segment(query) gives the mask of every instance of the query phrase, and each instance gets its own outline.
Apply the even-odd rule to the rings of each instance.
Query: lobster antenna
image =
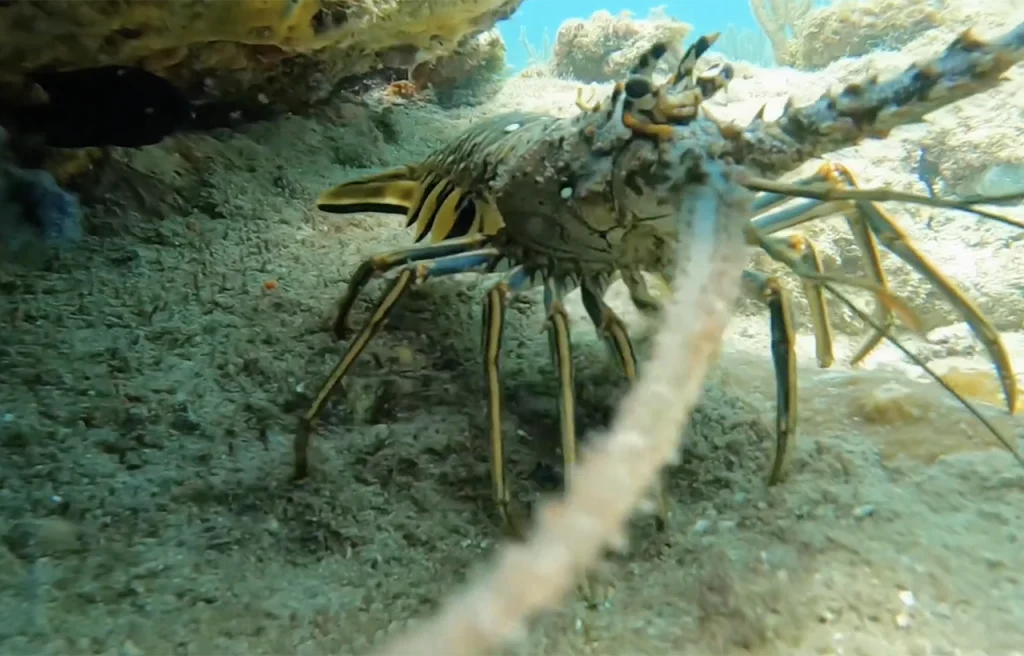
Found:
[[[976,207],[974,205],[1003,202],[1024,197],[1024,193],[995,196],[974,196],[964,200],[945,199],[881,188],[871,189],[851,189],[832,186],[827,183],[818,183],[806,185],[775,181],[754,176],[744,176],[741,180],[741,184],[748,189],[825,201],[839,200],[870,201],[882,202],[895,201],[941,208],[955,209],[986,218],[1020,229],[1024,229],[1024,222],[1007,216]]]

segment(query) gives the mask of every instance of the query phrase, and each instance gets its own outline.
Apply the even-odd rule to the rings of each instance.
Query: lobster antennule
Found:
[[[598,110],[608,111],[608,119],[617,120],[615,113],[621,109],[621,124],[635,135],[666,141],[672,139],[675,133],[673,125],[685,125],[698,118],[700,105],[706,97],[725,87],[734,75],[733,67],[727,64],[711,69],[698,80],[693,74],[699,58],[719,39],[719,32],[701,37],[686,50],[672,76],[662,85],[655,84],[652,76],[658,60],[668,52],[668,45],[657,42],[642,55],[625,82],[617,84],[611,97],[599,106]],[[582,105],[578,99],[577,104],[589,112],[589,107]]]
[[[919,121],[930,112],[999,85],[1003,73],[1024,59],[1024,22],[1000,37],[988,42],[982,40],[970,30],[963,32],[937,57],[911,66],[897,76],[884,81],[873,79],[849,85],[837,94],[826,94],[811,104],[800,107],[789,106],[777,120],[768,122],[758,118],[733,138],[736,162],[759,169],[763,175],[770,177],[788,172],[810,159],[855,144],[865,138],[885,136],[893,127]]]
[[[317,199],[316,206],[321,211],[337,214],[348,214],[360,212],[376,212],[407,215],[414,203],[420,188],[420,183],[411,167],[401,166],[342,183],[322,193]]]
[[[721,33],[717,32],[699,37],[685,52],[678,65],[675,73],[668,82],[668,86],[673,87],[680,83],[689,82],[692,78],[697,62],[712,46],[719,38]]]

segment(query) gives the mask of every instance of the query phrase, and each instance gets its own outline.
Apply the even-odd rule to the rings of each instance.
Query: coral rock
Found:
[[[141,66],[177,82],[196,99],[260,100],[292,107],[306,105],[329,96],[342,78],[356,76],[384,68],[408,68],[453,53],[466,38],[485,31],[514,12],[523,0],[248,0],[244,2],[215,0],[136,0],[130,3],[113,0],[10,0],[0,8],[0,68],[9,77],[40,69],[62,70],[112,64]]]
[[[506,69],[506,46],[503,38],[496,28],[463,40],[454,53],[420,65],[413,71],[412,78],[418,88],[429,87],[442,105],[453,104],[468,104],[485,97],[487,91],[494,90],[496,81],[500,80]]]
[[[818,69],[844,57],[862,56],[881,50],[898,51],[927,31],[956,20],[956,12],[940,8],[931,0],[870,0],[866,2],[843,0],[831,6],[812,10],[794,26],[799,38],[790,42],[786,63],[800,69]]]
[[[632,66],[643,52],[657,41],[677,43],[686,38],[693,29],[691,25],[674,19],[659,11],[652,11],[647,19],[634,19],[629,12],[623,12],[616,16],[602,10],[596,12],[587,20],[571,19],[564,22],[558,30],[553,51],[552,68],[557,75],[572,78],[584,82],[602,83],[624,79]]]

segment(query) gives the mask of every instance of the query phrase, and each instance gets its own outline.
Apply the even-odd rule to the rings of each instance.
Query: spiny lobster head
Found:
[[[582,98],[582,89],[578,91],[576,104],[584,112],[578,118],[581,131],[595,153],[602,154],[617,150],[630,141],[644,140],[656,143],[672,140],[682,135],[680,129],[701,118],[701,104],[727,85],[734,78],[734,68],[729,64],[717,64],[697,76],[695,67],[701,57],[719,37],[718,33],[701,37],[686,50],[672,76],[660,84],[654,83],[653,74],[658,62],[671,50],[666,43],[656,43],[643,54],[631,70],[628,79],[616,84],[611,94],[600,103],[589,103]]]
[[[712,175],[723,181],[729,172],[738,170],[731,156],[730,131],[701,109],[704,101],[726,87],[735,75],[730,64],[713,65],[698,75],[695,66],[719,36],[713,34],[698,38],[684,53],[675,72],[659,85],[651,78],[658,61],[670,50],[665,44],[656,44],[641,57],[626,80],[616,85],[610,95],[600,103],[589,105],[579,96],[576,103],[584,111],[576,119],[576,124],[591,155],[587,167],[601,174],[593,176],[593,188],[600,189],[609,196],[618,216],[617,223],[627,229],[623,242],[624,258],[641,266],[660,269],[665,256],[673,250],[681,208],[691,198],[696,187],[707,185]]]

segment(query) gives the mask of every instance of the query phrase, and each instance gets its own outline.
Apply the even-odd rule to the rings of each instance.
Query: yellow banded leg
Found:
[[[870,202],[865,201],[857,203],[860,215],[885,248],[898,257],[939,289],[942,294],[965,320],[988,353],[994,364],[1001,384],[1009,412],[1013,414],[1018,406],[1019,392],[1012,362],[998,331],[983,314],[973,301],[960,290],[932,263],[912,245],[908,237],[880,207]]]
[[[843,212],[857,245],[864,257],[863,268],[869,280],[883,289],[888,290],[888,283],[875,235],[863,217],[858,203],[854,202],[847,210]],[[873,314],[874,321],[878,324],[856,349],[850,359],[852,365],[858,364],[876,348],[884,337],[896,324],[890,305],[876,298]],[[855,180],[846,168],[837,164],[826,162],[818,170],[814,177],[814,181],[823,181],[835,187],[856,188]]]
[[[567,492],[573,483],[577,458],[577,437],[575,383],[569,317],[563,303],[563,297],[568,290],[555,279],[547,278],[544,285],[544,300],[547,317],[546,322],[552,359],[555,367],[559,387],[558,402],[563,469],[563,487]],[[588,605],[597,606],[607,599],[607,590],[602,590],[593,573],[583,573],[579,586],[580,594]]]
[[[816,219],[845,214],[854,207],[847,201],[837,201],[799,200],[784,207],[777,207],[793,199],[781,193],[760,193],[755,200],[754,210],[760,213],[750,222],[753,231],[766,236],[795,227]],[[816,356],[820,367],[827,368],[834,362],[834,341],[823,289],[817,282],[801,279],[802,286],[808,299],[816,344]],[[822,263],[816,247],[804,236],[774,237],[772,242],[783,247],[814,272],[823,273]],[[884,288],[885,282],[884,275],[880,278],[872,274],[873,270],[881,273],[881,265],[871,268],[877,257],[877,251],[866,250],[865,256],[867,272],[872,281]],[[873,240],[868,234],[868,241],[863,241],[861,233],[854,229],[854,238],[861,244],[873,249]],[[879,319],[884,322],[884,313],[888,311],[888,306],[879,300],[876,304]],[[823,182],[817,175],[797,183]]]
[[[400,270],[389,288],[376,305],[366,323],[350,344],[344,355],[318,390],[310,407],[303,417],[294,443],[295,477],[301,479],[309,475],[308,452],[313,424],[326,406],[329,398],[361,353],[383,325],[388,315],[402,295],[414,284],[420,284],[429,278],[468,272],[491,270],[503,257],[497,249],[487,248],[440,257],[407,264]],[[443,254],[448,249],[436,249]]]
[[[810,318],[816,341],[816,359],[820,368],[829,368],[834,362],[834,339],[823,288],[817,281],[801,277],[800,280],[809,305]],[[811,240],[801,235],[794,235],[784,238],[772,238],[776,243],[792,252],[798,260],[816,274],[824,275],[823,266],[817,248]],[[878,307],[886,307],[883,303],[878,303]]]
[[[864,256],[863,267],[868,279],[883,289],[889,290],[886,274],[882,266],[881,257],[875,237],[865,221],[860,216],[859,209],[853,208],[846,213],[847,222],[858,246]],[[856,365],[869,355],[878,345],[884,337],[896,324],[890,304],[876,298],[873,311],[873,317],[878,326],[859,345],[850,359],[851,364]]]
[[[846,218],[852,234],[863,255],[864,272],[870,281],[883,290],[888,290],[887,282],[874,236],[863,221],[857,218],[857,207],[850,200],[835,200],[825,201],[814,199],[798,200],[785,207],[777,207],[794,198],[781,192],[759,193],[754,203],[754,211],[761,213],[750,223],[753,229],[763,235],[770,235],[820,218],[842,215]],[[820,285],[809,281],[801,280],[811,305],[812,321],[815,329],[819,366],[828,367],[833,362],[831,332],[823,333],[818,323],[827,321],[823,290]],[[790,247],[802,262],[821,272],[821,264],[815,248],[805,237],[791,242]],[[874,320],[887,330],[894,324],[893,315],[888,303],[876,296],[873,314]],[[868,355],[878,344],[884,333],[875,330],[859,346],[851,360],[855,364]],[[842,184],[828,176],[830,165],[825,165],[814,174],[791,184],[798,186],[826,183],[836,186]],[[825,350],[827,340],[828,344],[827,357]]]
[[[938,289],[964,319],[987,351],[995,366],[1009,411],[1012,415],[1017,408],[1019,392],[1011,360],[999,333],[983,314],[980,309],[923,254],[914,247],[909,237],[879,205],[870,201],[856,201],[856,219],[865,225],[883,247],[910,266]],[[844,167],[834,163],[825,165],[823,173],[831,183],[857,189],[858,185],[850,172]],[[877,340],[885,336],[879,334]]]
[[[795,339],[791,303],[786,292],[774,277],[745,269],[742,280],[744,293],[765,303],[770,312],[771,351],[777,391],[776,408],[776,449],[768,477],[769,486],[784,480],[793,438],[797,428],[797,375],[794,343]]]
[[[492,490],[492,496],[500,516],[502,527],[509,536],[521,538],[526,535],[526,515],[514,502],[506,477],[505,453],[502,426],[503,390],[501,375],[501,349],[507,303],[510,295],[526,290],[533,286],[532,276],[522,267],[515,267],[504,279],[489,290],[485,298],[482,320],[482,340],[484,371],[487,394],[487,410]]]
[[[858,201],[809,199],[801,200],[782,208],[777,207],[795,198],[783,191],[761,192],[754,201],[754,211],[761,213],[750,223],[753,229],[763,235],[769,235],[816,219],[834,215],[844,215],[855,240],[863,255],[863,270],[869,281],[882,290],[888,291],[888,285],[874,233],[862,217]],[[873,319],[877,326],[856,349],[851,359],[851,364],[857,364],[873,351],[895,323],[890,303],[876,296]],[[856,184],[852,175],[846,168],[834,163],[825,163],[812,175],[783,186],[796,188],[825,183],[835,188],[856,189]],[[803,280],[804,287],[817,286],[822,300],[823,295],[819,286]],[[822,344],[819,338],[818,344],[819,364]],[[805,257],[801,257],[804,262],[815,265]],[[812,314],[816,310],[812,301]]]
[[[1014,414],[1019,402],[1019,390],[1010,359],[998,332],[969,298],[950,281],[921,253],[914,248],[909,238],[889,215],[874,200],[887,195],[884,190],[860,190],[855,179],[848,169],[836,163],[825,163],[815,175],[792,184],[761,180],[751,187],[765,191],[755,200],[754,210],[762,213],[750,222],[751,234],[767,235],[795,226],[829,213],[827,208],[835,208],[835,212],[844,214],[865,257],[865,270],[871,283],[887,292],[885,275],[881,265],[878,244],[909,265],[939,289],[961,315],[984,346],[995,366],[1010,413]],[[888,339],[956,396],[984,423],[989,424],[976,411],[893,337],[890,328],[893,322],[891,302],[876,293],[875,316],[869,316],[850,305],[874,329],[852,357],[855,363],[866,357],[882,338]],[[808,197],[807,185],[819,186],[809,200],[799,202],[796,207],[766,212],[768,208],[793,197]],[[959,205],[960,209],[1005,222],[1007,218]],[[1016,454],[1011,442],[989,425],[995,436]],[[843,195],[820,189],[821,183],[825,183]]]
[[[567,491],[571,484],[577,457],[576,408],[570,327],[568,314],[562,300],[564,291],[558,281],[549,277],[544,284],[544,301],[546,312],[546,326],[548,334],[550,351],[558,382],[558,407],[560,422],[561,447],[564,467],[563,486]]]
[[[624,322],[603,300],[605,285],[596,281],[584,281],[581,287],[581,295],[584,306],[599,335],[605,343],[624,375],[631,385],[637,380],[637,360],[635,351]],[[657,512],[655,516],[656,529],[663,532],[667,527],[670,516],[670,505],[663,479],[659,479],[653,491],[657,504]]]
[[[1010,412],[1013,413],[1017,405],[1019,393],[1011,361],[999,334],[977,307],[920,252],[912,246],[911,241],[890,215],[874,202],[855,199],[851,210],[844,212],[859,244],[866,256],[866,272],[873,282],[885,287],[885,276],[881,266],[876,242],[909,265],[937,288],[963,317],[986,349],[996,368]],[[825,162],[815,175],[802,182],[826,182],[834,187],[857,191],[859,186],[854,176],[846,167],[834,162]],[[878,302],[884,309],[878,311],[875,320],[880,324],[858,349],[853,358],[853,363],[860,362],[885,336],[885,332],[894,323],[885,302]]]
[[[370,280],[397,267],[420,261],[436,259],[442,257],[462,253],[480,248],[488,241],[489,237],[479,234],[463,238],[450,240],[434,245],[414,246],[372,256],[361,263],[352,276],[344,296],[340,302],[332,327],[333,332],[339,340],[348,333],[348,317],[356,300]]]

